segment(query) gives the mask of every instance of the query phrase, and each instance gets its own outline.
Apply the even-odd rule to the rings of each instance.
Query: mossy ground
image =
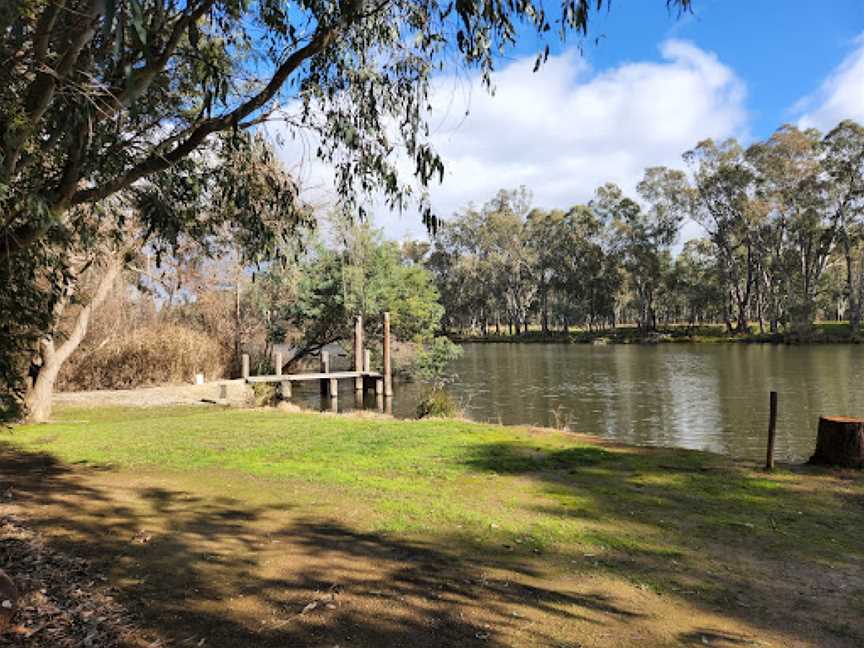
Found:
[[[66,409],[49,425],[16,427],[4,436],[2,484],[19,510],[65,547],[108,562],[111,576],[129,597],[162,622],[164,635],[177,642],[184,631],[215,645],[415,645],[627,645],[630,640],[646,645],[731,645],[735,641],[761,641],[771,645],[864,645],[864,478],[858,473],[788,467],[770,473],[706,453],[618,446],[563,432],[445,420],[400,421],[382,418],[193,407]],[[352,607],[310,616],[299,611],[333,586]],[[152,537],[143,548],[133,543],[142,532]],[[441,595],[463,580],[459,594]],[[450,642],[435,643],[444,626]]]

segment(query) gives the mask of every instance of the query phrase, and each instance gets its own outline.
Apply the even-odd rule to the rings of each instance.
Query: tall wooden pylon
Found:
[[[362,315],[357,315],[355,319],[354,342],[354,370],[361,373],[364,369],[363,364],[364,359],[363,346],[363,320]],[[363,375],[358,375],[355,379],[355,391],[363,391]]]
[[[393,393],[392,381],[391,358],[390,321],[390,316],[389,312],[383,312],[383,366],[384,394],[385,398],[392,397]]]

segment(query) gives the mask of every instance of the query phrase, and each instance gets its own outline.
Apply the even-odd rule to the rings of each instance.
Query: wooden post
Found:
[[[378,377],[375,381],[375,391],[376,395],[380,395],[383,396],[384,390],[383,379]]]
[[[250,374],[250,363],[248,354],[242,354],[242,378],[245,380],[249,378]]]
[[[389,397],[393,395],[391,368],[391,354],[390,327],[390,316],[389,312],[383,312],[383,369],[384,393],[385,397]]]
[[[774,452],[776,432],[776,423],[778,404],[778,395],[776,391],[770,391],[770,408],[769,417],[768,440],[766,463],[765,470],[774,470]]]
[[[329,373],[329,369],[330,365],[329,360],[329,352],[321,350],[320,355],[320,373],[325,374]],[[326,396],[327,392],[327,380],[322,378],[320,381],[320,392],[322,396]]]
[[[338,398],[338,380],[335,378],[329,378],[329,396],[333,399]]]
[[[371,352],[368,348],[364,352],[363,372],[371,372]]]
[[[354,370],[357,372],[363,372],[363,320],[361,314],[355,317],[354,344]],[[363,387],[363,377],[358,375],[355,379],[355,391],[362,391]]]
[[[283,367],[282,355],[279,351],[275,355],[275,376],[282,376],[282,365]]]
[[[291,399],[293,395],[292,382],[288,380],[284,380],[281,384],[282,399],[286,400]]]

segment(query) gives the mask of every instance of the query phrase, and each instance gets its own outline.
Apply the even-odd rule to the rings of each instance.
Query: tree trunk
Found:
[[[808,463],[822,465],[835,465],[859,469],[864,468],[864,419],[858,419],[843,417],[820,417],[819,422],[816,449]]]
[[[543,335],[547,335],[549,331],[548,324],[548,289],[544,287],[542,294],[542,321],[541,326]]]
[[[86,335],[93,312],[107,297],[120,271],[121,265],[119,256],[111,259],[100,279],[95,294],[89,303],[81,308],[69,336],[59,348],[55,347],[54,334],[50,333],[41,339],[39,343],[38,355],[41,362],[30,373],[34,376],[28,387],[25,400],[26,421],[39,423],[47,421],[51,417],[54,386],[62,365],[78,347]]]

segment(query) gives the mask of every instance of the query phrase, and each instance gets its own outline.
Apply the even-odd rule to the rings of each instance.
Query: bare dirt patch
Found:
[[[55,404],[83,407],[118,406],[127,407],[152,407],[176,405],[211,404],[219,399],[221,392],[220,387],[224,385],[227,393],[227,405],[244,405],[248,403],[249,389],[242,380],[219,380],[200,385],[190,384],[168,385],[152,387],[146,387],[124,390],[104,390],[56,393],[54,397]]]

